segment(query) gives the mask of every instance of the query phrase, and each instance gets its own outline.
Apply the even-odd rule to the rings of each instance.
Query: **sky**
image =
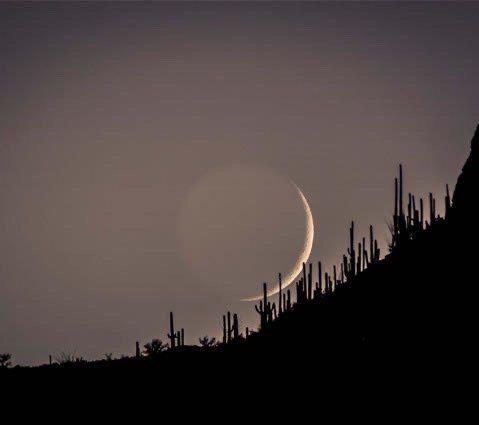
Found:
[[[169,312],[174,310],[176,326],[185,328],[186,343],[194,344],[201,335],[221,337],[221,315],[228,310],[239,313],[241,326],[257,327],[259,319],[252,304],[239,299],[259,293],[263,280],[273,286],[278,272],[287,273],[300,255],[305,235],[305,215],[293,182],[301,189],[310,206],[316,226],[311,261],[322,260],[328,270],[337,262],[347,246],[349,222],[354,219],[361,234],[373,223],[383,250],[388,240],[387,223],[393,208],[393,181],[399,161],[404,165],[406,190],[424,197],[430,190],[442,199],[446,182],[453,186],[467,156],[470,138],[479,119],[479,3],[304,3],[298,2],[122,3],[0,3],[0,352],[12,353],[15,364],[40,364],[64,351],[92,359],[111,352],[116,356],[133,354],[136,340],[143,344],[155,337],[166,340]]]

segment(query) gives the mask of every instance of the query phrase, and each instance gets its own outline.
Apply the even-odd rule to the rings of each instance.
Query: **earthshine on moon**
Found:
[[[312,213],[309,205],[303,193],[293,181],[290,181],[295,188],[302,202],[306,220],[306,233],[304,243],[300,254],[296,262],[291,270],[283,279],[283,289],[290,285],[301,272],[303,263],[307,262],[312,249],[314,237],[314,223]],[[254,297],[241,299],[243,301],[255,301],[261,299],[263,295],[259,295]],[[279,283],[276,287],[268,292],[268,296],[274,295],[279,292]]]

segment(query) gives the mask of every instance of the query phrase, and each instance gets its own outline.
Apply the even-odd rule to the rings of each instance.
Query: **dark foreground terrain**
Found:
[[[458,179],[452,198],[447,194],[444,201],[446,209],[445,217],[439,217],[435,211],[436,200],[432,197],[424,202],[407,195],[403,201],[402,175],[396,181],[395,212],[392,219],[390,252],[380,260],[373,236],[356,240],[352,227],[350,246],[336,273],[319,273],[318,265],[305,267],[303,276],[290,293],[265,299],[258,305],[261,321],[259,330],[248,335],[233,327],[225,330],[225,342],[208,348],[182,345],[149,356],[141,355],[114,360],[86,361],[81,360],[42,366],[34,369],[43,371],[89,369],[96,368],[111,371],[152,371],[175,375],[185,372],[192,372],[205,378],[212,373],[231,375],[275,370],[280,375],[307,375],[312,371],[325,375],[340,371],[381,371],[426,370],[440,375],[460,371],[467,373],[475,362],[473,346],[477,338],[476,273],[479,269],[479,240],[477,204],[479,176],[479,126],[471,144],[471,153]],[[17,368],[10,370],[20,372],[33,368]]]

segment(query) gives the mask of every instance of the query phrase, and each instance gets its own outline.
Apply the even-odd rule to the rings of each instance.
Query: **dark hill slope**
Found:
[[[428,223],[423,222],[423,212],[414,208],[407,214],[401,214],[402,206],[395,209],[392,251],[382,260],[373,261],[361,272],[348,275],[344,282],[336,282],[334,290],[323,288],[316,296],[301,300],[275,319],[263,324],[262,329],[246,338],[240,337],[235,341],[205,350],[198,347],[182,347],[164,352],[152,358],[128,358],[112,361],[78,362],[67,365],[76,368],[95,368],[147,370],[155,369],[174,374],[184,370],[237,372],[240,366],[260,368],[286,362],[298,373],[306,372],[305,365],[323,370],[338,364],[348,364],[362,367],[366,364],[418,365],[425,364],[443,369],[447,365],[467,364],[476,335],[476,271],[479,267],[478,252],[477,200],[479,177],[479,126],[472,141],[471,151],[455,188],[452,205],[447,208],[446,218],[438,218],[432,208]],[[349,251],[347,261],[354,263],[354,256]]]
[[[369,358],[379,356],[383,359],[414,361],[424,357],[428,362],[462,360],[467,356],[476,337],[477,307],[476,294],[478,259],[479,252],[477,248],[479,233],[478,229],[479,145],[479,125],[471,143],[471,152],[459,178],[454,192],[452,206],[448,209],[446,218],[434,219],[433,223],[403,239],[383,260],[371,265],[329,296],[319,300],[297,305],[291,313],[280,317],[261,334],[251,338],[251,351],[265,351],[280,352],[286,350],[292,355],[300,354],[314,355],[315,360],[327,362],[333,357]]]

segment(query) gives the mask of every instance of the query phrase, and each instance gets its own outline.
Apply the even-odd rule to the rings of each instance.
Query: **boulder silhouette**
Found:
[[[479,124],[471,141],[471,149],[470,154],[458,178],[453,197],[453,217],[458,220],[467,220],[462,224],[472,223],[478,215],[479,211],[477,195],[479,188]]]

